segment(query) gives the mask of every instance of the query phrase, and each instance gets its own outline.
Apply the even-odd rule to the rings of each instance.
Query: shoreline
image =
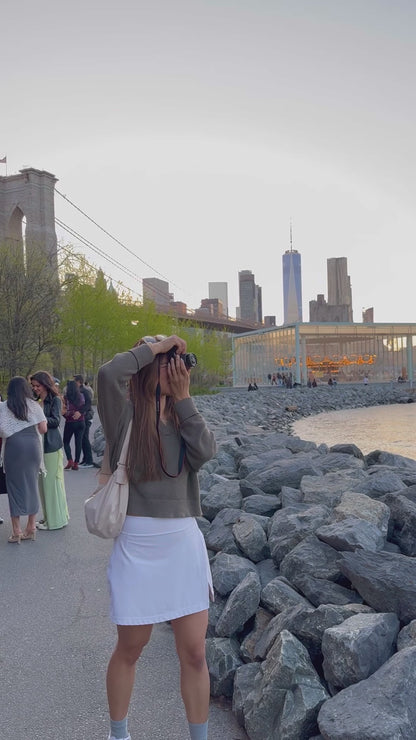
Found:
[[[322,385],[315,388],[299,387],[289,389],[276,386],[260,386],[257,391],[249,392],[244,388],[229,388],[219,389],[217,393],[207,396],[193,396],[194,402],[205,418],[208,424],[214,426],[217,431],[217,439],[222,439],[244,432],[266,431],[283,432],[293,436],[293,425],[300,419],[332,411],[416,402],[416,389],[409,388],[409,384],[376,383],[367,385],[359,384],[341,384],[331,387]]]

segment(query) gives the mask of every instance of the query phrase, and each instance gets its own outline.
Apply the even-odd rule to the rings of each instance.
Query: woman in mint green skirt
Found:
[[[39,493],[43,510],[43,519],[37,525],[38,529],[45,530],[59,529],[67,525],[69,518],[64,481],[63,464],[63,443],[59,428],[61,420],[61,401],[53,378],[47,371],[37,371],[31,378],[32,387],[42,406],[47,422],[47,432],[43,437],[44,451],[44,462],[47,476],[39,476]]]

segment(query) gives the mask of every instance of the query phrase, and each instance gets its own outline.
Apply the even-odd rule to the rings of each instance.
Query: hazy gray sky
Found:
[[[416,3],[412,0],[120,0],[74,0],[64,6],[51,0],[24,0],[17,5],[7,0],[1,11],[0,62],[0,157],[8,155],[8,175],[27,165],[47,170],[59,177],[58,188],[128,247],[136,258],[108,239],[57,195],[56,215],[140,277],[160,276],[168,280],[176,298],[195,308],[208,293],[208,281],[228,281],[231,314],[238,303],[238,270],[250,269],[263,289],[263,312],[283,319],[281,257],[289,245],[290,218],[293,224],[293,246],[302,253],[304,320],[309,318],[308,304],[319,292],[327,295],[326,259],[347,256],[353,296],[354,320],[360,321],[362,307],[374,306],[376,321],[415,321],[416,164],[415,135]],[[140,293],[142,286],[87,249],[87,258]],[[66,235],[63,240],[80,243]]]

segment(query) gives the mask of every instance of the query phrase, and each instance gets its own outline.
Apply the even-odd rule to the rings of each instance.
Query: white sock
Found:
[[[113,737],[117,740],[123,740],[128,736],[127,723],[127,715],[123,720],[117,721],[110,719],[110,727],[111,737]]]
[[[204,723],[200,724],[188,723],[189,725],[190,736],[191,740],[208,740],[208,720]]]

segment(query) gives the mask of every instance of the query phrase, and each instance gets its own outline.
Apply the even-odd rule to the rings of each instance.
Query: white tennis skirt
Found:
[[[163,622],[208,609],[210,597],[213,593],[211,572],[204,538],[194,518],[159,518],[127,516],[121,534],[115,539],[108,570],[111,601],[111,621],[119,625],[137,625]]]

